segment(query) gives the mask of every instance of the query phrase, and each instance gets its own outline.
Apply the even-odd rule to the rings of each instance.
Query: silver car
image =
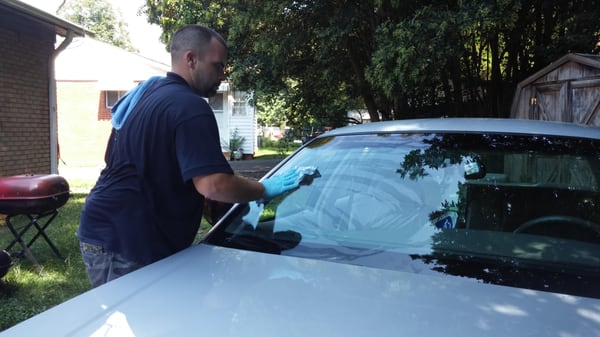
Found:
[[[447,119],[382,122],[341,128],[324,133],[303,146],[267,175],[274,175],[294,167],[305,174],[300,187],[264,205],[255,203],[234,205],[226,214],[212,215],[219,220],[200,243],[163,260],[83,294],[4,331],[0,336],[311,336],[463,336],[600,337],[600,129],[571,124],[503,119]]]

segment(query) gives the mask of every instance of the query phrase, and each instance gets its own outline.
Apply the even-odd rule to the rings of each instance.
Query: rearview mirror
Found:
[[[485,165],[478,159],[480,158],[475,158],[472,160],[467,162],[464,166],[465,173],[464,174],[465,179],[480,179],[484,177],[485,177],[486,173]]]

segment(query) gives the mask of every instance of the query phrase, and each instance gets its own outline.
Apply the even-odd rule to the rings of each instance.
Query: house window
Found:
[[[246,116],[247,114],[247,108],[246,110],[247,102],[247,94],[244,92],[238,91],[234,91],[233,96],[233,105],[232,116]]]
[[[125,95],[126,91],[105,91],[105,94],[106,108],[111,109],[121,97]]]
[[[215,113],[223,113],[223,95],[222,93],[218,93],[214,96],[210,97],[208,101],[211,107]]]

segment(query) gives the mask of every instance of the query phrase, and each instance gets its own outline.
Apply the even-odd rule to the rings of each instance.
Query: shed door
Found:
[[[530,111],[530,119],[571,122],[572,120],[570,112],[568,108],[569,99],[568,94],[568,82],[561,82],[563,83],[543,84],[538,84],[533,86],[533,99]]]
[[[544,120],[570,122],[595,126],[600,126],[600,83],[600,79],[576,80],[567,82],[548,84],[538,84],[533,87],[534,98],[530,107],[530,118]]]
[[[591,80],[580,80],[571,82],[571,102],[573,118],[573,122],[589,125],[600,126],[600,79],[593,79]]]

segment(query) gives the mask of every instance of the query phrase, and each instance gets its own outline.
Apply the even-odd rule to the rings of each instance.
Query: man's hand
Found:
[[[261,182],[265,188],[264,201],[267,202],[280,195],[290,190],[298,187],[300,182],[302,179],[303,174],[294,168],[295,169],[291,169],[280,175],[272,177],[266,179]]]

